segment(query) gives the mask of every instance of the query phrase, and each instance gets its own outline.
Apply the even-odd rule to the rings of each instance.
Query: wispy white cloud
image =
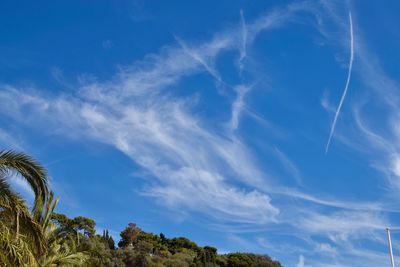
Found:
[[[366,249],[355,247],[351,245],[346,245],[343,249],[340,254],[334,259],[329,259],[319,260],[313,259],[309,261],[311,266],[326,267],[337,267],[368,266],[390,266],[389,258],[387,252],[378,251]],[[396,256],[396,262],[398,259]]]
[[[242,85],[234,86],[234,90],[236,91],[236,99],[233,101],[232,106],[230,125],[231,130],[235,130],[239,127],[240,117],[242,113],[245,108],[245,101],[244,99],[246,95],[251,89],[251,87]]]
[[[252,164],[249,153],[243,144],[237,139],[230,140],[214,134],[202,127],[197,119],[190,115],[185,108],[185,103],[165,98],[160,102],[148,96],[126,107],[120,104],[111,109],[111,103],[92,103],[79,100],[71,101],[62,98],[54,99],[47,99],[40,96],[27,96],[15,90],[5,90],[0,95],[1,99],[27,99],[24,105],[18,107],[17,114],[20,109],[29,109],[35,116],[43,119],[42,123],[50,122],[66,130],[77,127],[82,130],[75,135],[83,135],[114,146],[130,157],[140,165],[158,178],[159,184],[147,189],[145,193],[154,197],[162,199],[162,202],[172,207],[180,206],[208,213],[229,220],[250,223],[265,223],[272,220],[278,214],[278,210],[270,204],[270,198],[262,193],[255,191],[246,192],[230,186],[222,169],[231,170],[231,175],[246,183],[247,177],[254,181],[261,177],[257,167]],[[59,121],[62,117],[66,120]],[[111,101],[115,104],[115,99]]]
[[[306,237],[307,242],[312,249],[305,249],[301,251],[302,255],[309,257],[308,266],[379,266],[386,262],[385,254],[380,252],[380,250],[376,251],[363,247],[367,243],[373,243],[380,246],[381,248],[386,246],[386,241],[384,231],[385,226],[390,222],[382,212],[356,211],[316,212],[309,209],[302,215],[296,217],[300,219],[293,224],[300,229]],[[327,240],[322,243],[321,240]]]
[[[2,148],[3,149],[22,150],[21,145],[22,145],[20,140],[15,136],[0,128],[0,145]]]
[[[275,148],[275,152],[278,158],[284,167],[284,168],[288,173],[294,179],[298,185],[301,185],[302,183],[301,175],[299,170],[297,166],[280,150],[277,148]]]
[[[328,255],[332,257],[336,257],[338,254],[337,248],[333,247],[331,244],[327,243],[318,243],[315,248],[316,252],[319,253]]]
[[[305,259],[303,255],[300,255],[299,257],[298,264],[297,262],[296,267],[305,267]]]
[[[268,192],[275,194],[281,194],[286,196],[292,198],[315,204],[321,206],[336,208],[345,210],[364,211],[389,211],[396,212],[396,210],[386,209],[385,208],[382,203],[376,202],[370,202],[350,200],[346,200],[335,197],[317,194],[312,194],[288,187],[274,187]]]
[[[253,43],[258,35],[264,31],[269,30],[277,29],[284,26],[289,22],[291,22],[295,20],[297,14],[303,11],[312,11],[316,7],[305,1],[298,1],[290,4],[282,8],[277,8],[271,11],[266,15],[260,17],[251,23],[247,23],[246,27],[247,31],[246,37],[247,43],[247,47]]]
[[[24,196],[28,197],[28,201],[33,201],[34,197],[34,193],[31,188],[29,184],[24,179],[17,175],[12,175],[9,180],[10,184],[15,188],[16,188],[17,192],[21,192]]]
[[[46,124],[48,129],[58,134],[89,138],[111,145],[125,154],[147,171],[152,177],[143,193],[158,199],[162,203],[171,207],[180,207],[194,211],[206,213],[221,220],[255,224],[263,224],[274,221],[279,213],[279,209],[272,205],[270,197],[258,189],[264,187],[268,179],[261,171],[250,151],[239,137],[229,131],[219,133],[213,129],[200,117],[196,115],[195,97],[180,98],[173,95],[167,89],[178,84],[183,78],[205,70],[220,83],[222,79],[215,65],[215,60],[222,51],[236,49],[245,57],[245,46],[248,46],[246,28],[251,30],[251,41],[260,32],[282,25],[296,12],[304,7],[297,5],[297,7],[277,10],[252,23],[245,24],[243,13],[241,19],[242,26],[218,34],[209,42],[189,46],[182,40],[177,38],[180,47],[165,47],[157,54],[148,55],[142,60],[129,67],[122,68],[113,80],[101,82],[97,81],[84,82],[72,95],[46,95],[38,90],[23,90],[3,85],[0,94],[1,101],[7,103],[0,108],[2,113],[12,117],[21,123],[41,125]],[[250,87],[239,85],[234,86],[237,97],[233,103],[230,124],[232,129],[239,127],[240,115],[245,105],[244,98]]]
[[[365,100],[355,103],[353,110],[353,118],[358,131],[353,137],[352,142],[363,148],[361,151],[368,155],[372,166],[381,172],[385,175],[390,186],[397,190],[400,186],[400,173],[398,172],[400,149],[398,142],[400,138],[400,134],[398,130],[398,124],[400,111],[398,107],[400,102],[397,91],[400,87],[397,81],[386,74],[375,55],[368,50],[364,42],[360,47],[360,66],[359,73],[366,88],[371,89]],[[371,115],[371,109],[377,114],[381,114],[379,119]]]
[[[216,219],[223,219],[230,222],[257,224],[263,224],[274,221],[279,212],[270,202],[270,198],[266,195],[256,191],[248,192],[235,188],[224,182],[224,179],[217,173],[211,173],[201,170],[185,168],[174,172],[163,170],[163,176],[168,176],[168,181],[161,186],[152,187],[144,194],[159,198],[166,204],[172,207],[180,207],[207,213]]]
[[[206,128],[201,120],[190,112],[192,99],[178,99],[161,92],[165,85],[170,85],[177,81],[181,75],[185,75],[187,69],[167,65],[163,72],[159,71],[161,67],[157,64],[146,71],[140,70],[129,75],[124,70],[113,83],[97,83],[87,84],[79,88],[79,96],[46,96],[37,91],[30,93],[4,86],[0,93],[1,101],[8,103],[1,108],[2,113],[7,114],[22,123],[42,125],[47,124],[48,128],[61,134],[74,130],[73,135],[94,139],[111,145],[123,152],[154,176],[158,180],[152,182],[150,187],[145,190],[145,194],[158,198],[163,203],[173,207],[181,207],[210,214],[221,219],[246,223],[265,223],[274,220],[279,210],[273,207],[268,196],[253,189],[249,190],[235,188],[227,178],[231,177],[242,183],[262,183],[262,174],[252,162],[250,153],[242,142],[236,137],[225,137]],[[168,57],[160,64],[164,66],[174,59]],[[195,67],[191,64],[184,62],[185,66],[190,69]],[[168,74],[174,74],[176,78],[168,78]],[[155,84],[148,81],[154,78]],[[190,61],[187,57],[184,61]]]
[[[364,238],[377,239],[376,231],[382,231],[388,224],[388,220],[381,215],[383,214],[368,212],[338,212],[328,215],[318,214],[314,213],[309,216],[302,219],[300,223],[300,227],[307,230],[308,233],[317,234],[322,234],[329,237],[334,242],[341,243],[346,242],[350,239]]]
[[[329,94],[327,90],[325,90],[323,96],[321,100],[321,106],[329,113],[335,114],[336,113],[336,109],[332,103],[330,102],[329,98]]]

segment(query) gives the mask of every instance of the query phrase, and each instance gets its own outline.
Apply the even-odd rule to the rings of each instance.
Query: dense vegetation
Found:
[[[0,266],[41,266],[45,267],[62,266],[114,267],[127,266],[213,267],[221,266],[230,267],[248,267],[252,266],[265,267],[281,267],[280,263],[265,256],[248,253],[233,253],[222,255],[217,254],[217,249],[209,246],[200,247],[195,243],[184,237],[168,238],[163,234],[156,235],[142,231],[136,224],[130,223],[120,234],[120,239],[117,246],[106,229],[101,235],[96,234],[95,228],[96,224],[94,220],[81,216],[70,218],[63,214],[53,212],[58,202],[48,185],[48,179],[45,169],[33,159],[23,154],[10,151],[0,151]],[[35,197],[32,209],[28,209],[24,199],[9,186],[8,180],[13,179],[13,175],[18,175],[25,179],[33,190]]]

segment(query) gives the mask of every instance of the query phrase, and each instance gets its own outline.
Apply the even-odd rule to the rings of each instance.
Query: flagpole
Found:
[[[390,227],[386,228],[388,240],[389,246],[389,252],[391,263],[391,267],[395,267],[394,262],[393,252],[392,248],[392,244],[390,232],[390,228],[388,228]]]

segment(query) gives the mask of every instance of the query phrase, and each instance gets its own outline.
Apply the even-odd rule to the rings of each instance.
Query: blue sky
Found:
[[[397,1],[323,1],[101,1],[96,4],[80,1],[36,3],[3,0],[0,6],[0,148],[23,151],[34,156],[50,171],[52,187],[61,200],[57,210],[72,216],[84,215],[96,219],[99,229],[107,228],[116,236],[131,221],[148,231],[174,236],[186,236],[200,244],[216,246],[220,252],[249,251],[268,254],[289,266],[388,266],[385,226],[392,226],[395,254],[400,250],[399,212],[400,166],[400,109],[398,50],[400,40],[397,11],[400,7]],[[14,186],[29,198],[30,194],[23,182],[15,179]]]

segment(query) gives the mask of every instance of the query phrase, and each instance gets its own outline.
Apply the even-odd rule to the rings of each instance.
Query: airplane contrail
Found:
[[[328,153],[329,148],[335,129],[337,121],[339,115],[344,101],[346,97],[351,77],[353,63],[354,55],[354,47],[353,28],[351,12],[349,12],[350,35],[350,58],[348,72],[347,78],[344,90],[337,108],[334,119],[332,124],[328,141],[326,146],[325,153]]]
[[[224,82],[216,70],[207,64],[207,62],[199,55],[195,52],[189,49],[185,43],[179,38],[175,36],[175,40],[176,39],[178,43],[187,55],[188,55],[192,58],[198,63],[203,66],[206,71],[219,82],[223,84],[225,84]]]
[[[239,73],[241,74],[243,70],[244,66],[244,64],[243,62],[246,57],[247,51],[246,52],[247,42],[247,28],[245,19],[244,15],[243,10],[240,10],[240,18],[242,34],[242,41],[240,49],[239,68]]]

